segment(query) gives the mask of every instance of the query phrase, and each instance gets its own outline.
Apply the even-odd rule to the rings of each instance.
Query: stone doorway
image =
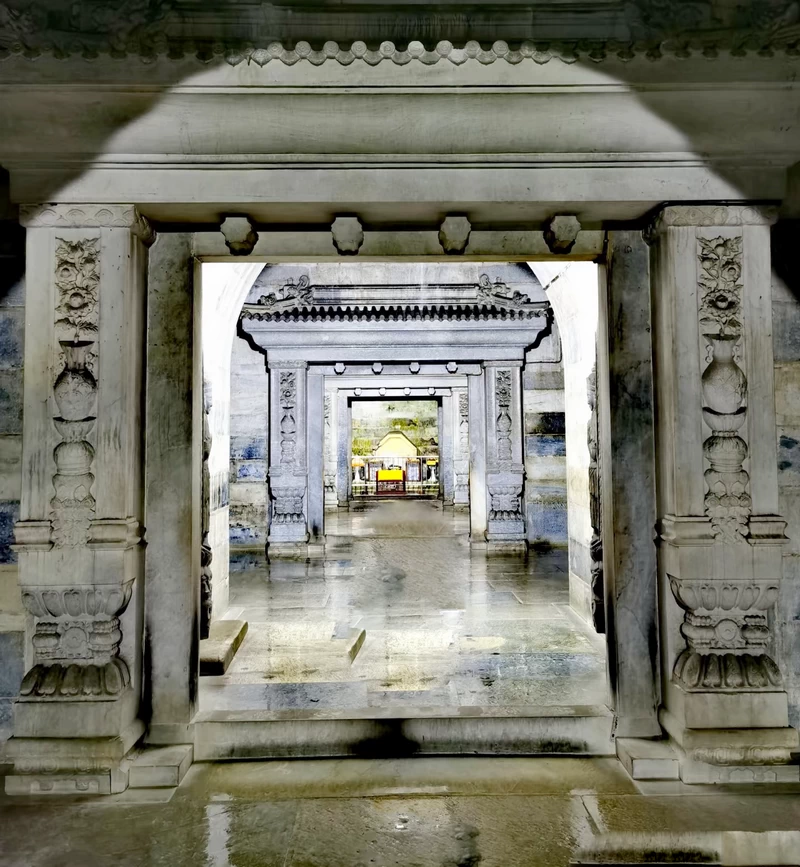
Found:
[[[213,346],[231,346],[230,366],[204,362],[214,438],[209,478],[221,481],[222,456],[229,441],[229,495],[211,494],[216,619],[247,622],[248,634],[226,674],[201,678],[200,709],[211,724],[266,713],[271,722],[288,710],[316,720],[320,714],[430,721],[465,714],[520,720],[578,714],[583,740],[603,752],[610,748],[605,642],[592,623],[589,508],[579,495],[589,490],[587,373],[593,366],[595,324],[583,325],[578,311],[587,299],[570,300],[564,280],[553,297],[567,313],[569,375],[565,384],[564,341],[543,284],[526,264],[359,265],[250,266],[250,289],[240,282],[243,305],[232,345],[216,338]],[[354,422],[363,406],[427,400],[435,406],[436,499],[418,501],[370,502],[362,489],[371,478],[361,431]],[[573,393],[572,434],[577,459],[572,468],[572,530],[567,529],[566,387]],[[227,279],[218,274],[203,284],[211,302],[205,315],[219,325],[217,299],[229,299]],[[295,480],[290,498],[296,519],[286,523],[286,472]],[[582,288],[597,286],[597,269],[587,265]],[[475,730],[450,747],[457,752],[474,744]],[[219,540],[222,510],[229,520],[229,539]],[[212,414],[214,406],[230,407],[227,419]],[[230,384],[227,396],[219,370]]]

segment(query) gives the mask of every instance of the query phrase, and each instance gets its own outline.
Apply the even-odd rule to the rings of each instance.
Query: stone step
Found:
[[[145,747],[129,764],[129,788],[170,788],[178,786],[193,762],[193,746],[189,744],[158,747]]]
[[[612,716],[606,707],[563,708],[496,708],[491,716],[475,708],[415,709],[406,713],[377,709],[330,711],[209,711],[198,714],[194,725],[196,762],[242,758],[359,757],[400,757],[418,755],[568,755],[614,756],[614,749],[611,737]]]
[[[616,738],[616,754],[633,780],[678,780],[680,775],[680,768],[679,757],[667,741],[630,738]]]
[[[212,676],[224,674],[232,661],[247,632],[248,626],[247,622],[242,620],[217,620],[210,622],[209,637],[200,641],[200,676]]]
[[[800,864],[800,831],[780,831],[664,832],[655,830],[646,833],[628,832],[603,833],[577,849],[570,860],[570,865],[602,865],[606,867],[656,867],[668,864],[672,867],[693,864],[717,865],[721,867],[774,867]]]

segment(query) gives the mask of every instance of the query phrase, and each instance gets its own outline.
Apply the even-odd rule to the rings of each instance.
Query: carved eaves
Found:
[[[448,62],[458,65],[471,61],[482,63],[562,60],[598,62],[608,57],[627,60],[641,54],[653,58],[669,54],[680,57],[696,51],[711,57],[728,50],[734,53],[797,52],[800,39],[800,9],[796,0],[605,0],[589,4],[582,0],[506,0],[462,10],[455,4],[328,2],[244,0],[201,4],[193,0],[0,0],[0,55],[17,54],[33,58],[45,52],[57,57],[80,56],[84,58],[139,56],[148,60],[161,56],[179,61],[194,54],[201,62],[310,64],[363,62],[369,65]]]
[[[510,288],[499,280],[493,282],[487,274],[479,276],[479,283],[426,285],[423,293],[420,286],[401,286],[369,285],[328,287],[311,285],[308,275],[301,276],[296,283],[292,280],[276,290],[261,295],[256,303],[245,303],[240,318],[267,322],[322,321],[371,321],[522,320],[547,316],[550,308],[548,302],[533,302],[523,293]]]

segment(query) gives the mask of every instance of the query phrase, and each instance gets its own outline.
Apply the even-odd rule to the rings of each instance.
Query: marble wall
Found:
[[[526,514],[528,543],[535,548],[568,547],[567,496],[567,466],[564,389],[564,374],[561,356],[561,344],[556,323],[552,336],[546,339],[549,345],[545,360],[528,361],[523,371],[524,457],[526,476]]]
[[[539,262],[532,266],[543,285],[555,312],[555,318],[560,330],[563,371],[564,450],[566,469],[570,593],[571,606],[587,621],[592,621],[591,566],[590,548],[592,531],[590,514],[588,424],[591,416],[587,382],[595,365],[598,306],[598,267],[592,263]]]
[[[778,476],[780,513],[788,522],[786,530],[789,541],[784,551],[781,596],[777,609],[778,627],[776,631],[777,651],[789,699],[790,723],[794,726],[800,725],[800,270],[796,256],[797,242],[800,237],[800,220],[780,222],[773,231],[773,346],[775,365],[775,394],[778,448]]]
[[[268,459],[267,435],[269,410],[268,391],[268,376],[263,355],[253,350],[245,340],[234,337],[231,362],[230,471],[229,539],[231,547],[263,549],[267,539],[268,507],[267,477]]]
[[[7,203],[7,188],[4,176],[0,172],[0,744],[10,733],[12,700],[17,694],[23,671],[24,616],[19,593],[17,558],[11,547],[13,540],[13,526],[19,515],[21,480],[23,347],[24,343],[24,284],[21,273],[24,265],[24,235]]]

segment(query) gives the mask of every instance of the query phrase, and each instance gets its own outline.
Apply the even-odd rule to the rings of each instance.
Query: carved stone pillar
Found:
[[[336,459],[337,467],[336,488],[339,508],[349,508],[351,469],[351,413],[347,393],[340,389],[337,394],[336,410],[337,414]]]
[[[324,499],[325,495],[324,476],[325,448],[325,408],[326,400],[323,375],[313,369],[307,378],[307,476],[308,480],[306,513],[308,530],[311,542],[324,543]]]
[[[457,509],[468,507],[469,503],[469,397],[467,388],[454,388],[452,401],[453,423],[454,479],[454,504]]]
[[[787,702],[779,667],[773,658],[769,614],[778,598],[785,522],[778,515],[777,471],[771,322],[769,226],[774,214],[751,207],[709,205],[697,207],[667,207],[659,213],[650,231],[658,430],[659,568],[662,658],[664,678],[662,724],[683,750],[682,779],[690,782],[797,779],[799,768],[784,766],[798,742],[796,731],[788,727]]]
[[[484,385],[485,371],[481,370],[480,374],[468,376],[469,448],[469,491],[470,513],[470,541],[473,546],[485,546],[488,517],[488,509],[486,479],[487,446],[486,439],[486,390]]]
[[[523,507],[524,474],[522,432],[521,362],[486,362],[485,367],[486,448],[487,456],[486,478],[488,498],[487,540],[492,548],[527,551]]]
[[[142,397],[147,249],[154,236],[149,225],[132,206],[49,206],[22,208],[22,220],[27,229],[25,400],[21,518],[15,529],[19,557],[22,600],[33,621],[27,657],[29,662],[15,710],[14,736],[9,746],[16,767],[5,783],[9,792],[79,791],[106,793],[127,787],[127,776],[119,761],[141,735],[145,726],[137,719],[141,689],[143,532]]]
[[[271,504],[271,516],[268,542],[270,555],[280,554],[283,547],[304,544],[308,541],[307,520],[307,489],[306,419],[307,401],[307,365],[305,361],[269,361],[270,384],[270,450],[269,485]]]
[[[439,432],[439,445],[440,474],[444,506],[454,506],[454,486],[455,482],[454,467],[454,429],[453,400],[452,395],[444,395],[439,410],[440,427]]]
[[[336,481],[337,475],[337,458],[336,454],[338,422],[337,391],[330,389],[326,389],[324,399],[324,489],[325,493],[324,502],[326,508],[335,508],[338,504]]]

